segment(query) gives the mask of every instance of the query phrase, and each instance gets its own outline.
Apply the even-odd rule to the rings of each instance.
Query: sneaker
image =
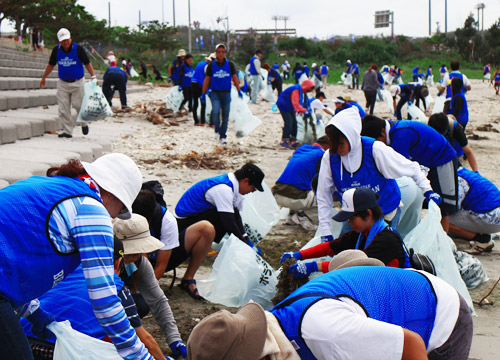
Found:
[[[84,135],[87,135],[89,132],[89,127],[90,126],[86,125],[81,127],[82,131],[83,136]]]
[[[466,252],[473,255],[477,255],[481,254],[485,252],[491,252],[494,246],[495,246],[495,242],[492,240],[488,241],[490,242],[484,243],[483,243],[475,241],[471,241],[471,247],[469,250],[465,250],[465,253]]]
[[[61,138],[72,138],[72,135],[71,134],[63,133],[65,132],[58,134],[58,137]]]
[[[221,138],[220,141],[222,145],[226,145],[227,143],[227,139],[225,138]]]
[[[285,141],[281,141],[279,145],[285,147],[285,148],[289,149],[291,148],[289,143]]]
[[[290,146],[292,149],[297,149],[300,145],[298,142],[294,141],[293,141]]]
[[[219,141],[220,140],[220,136],[219,133],[214,133],[214,140]]]

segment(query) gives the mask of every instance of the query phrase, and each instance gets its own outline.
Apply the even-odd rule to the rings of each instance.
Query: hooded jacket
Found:
[[[328,124],[336,127],[344,134],[348,141],[350,146],[350,150],[348,154],[340,157],[340,180],[347,176],[352,177],[354,173],[360,169],[363,159],[363,148],[360,134],[362,129],[361,118],[358,111],[354,108],[350,108],[340,112],[332,118]],[[421,170],[418,163],[410,161],[390,148],[380,141],[374,141],[372,152],[373,161],[379,174],[373,174],[378,176],[380,174],[387,179],[395,179],[404,176],[410,176],[424,192],[432,189],[429,182]],[[332,195],[336,190],[333,178],[330,159],[331,155],[330,150],[327,150],[323,156],[319,175],[317,196],[318,208],[318,213],[321,235],[331,235],[330,226],[333,202]],[[401,197],[398,190],[397,196]]]

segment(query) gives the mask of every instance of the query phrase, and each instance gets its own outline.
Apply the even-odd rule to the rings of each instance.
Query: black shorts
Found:
[[[457,173],[458,161],[456,158],[451,161],[435,168],[431,168],[427,176],[430,182],[432,189],[441,196],[442,200],[440,207],[442,216],[445,216],[455,214],[458,210],[458,184]]]
[[[189,258],[191,254],[186,252],[185,245],[185,234],[186,230],[184,230],[179,233],[179,246],[173,249],[172,250],[167,267],[165,271],[166,272],[167,272],[176,268],[181,264],[187,259]]]

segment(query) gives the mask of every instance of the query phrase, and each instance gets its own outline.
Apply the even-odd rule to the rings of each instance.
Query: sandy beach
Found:
[[[248,161],[256,163],[266,174],[265,181],[269,187],[273,186],[293,152],[279,146],[283,123],[280,113],[271,113],[271,103],[260,101],[256,105],[248,104],[253,114],[262,120],[262,124],[248,136],[241,138],[235,137],[234,124],[229,123],[227,147],[223,147],[214,140],[212,127],[195,127],[191,115],[175,119],[175,126],[155,125],[146,119],[146,115],[138,112],[120,113],[104,121],[130,124],[134,134],[120,139],[114,143],[114,151],[125,153],[135,160],[146,179],[159,179],[165,190],[165,199],[170,209],[174,208],[181,195],[186,189],[199,180],[235,170]],[[476,156],[481,174],[500,186],[500,168],[498,158],[500,146],[500,133],[499,96],[495,96],[492,86],[477,80],[471,80],[472,90],[467,95],[470,117],[467,132],[471,146]],[[474,319],[474,337],[470,359],[497,360],[500,347],[500,284],[488,298],[494,305],[476,306],[477,315]],[[171,274],[166,274],[161,282],[169,300],[184,341],[186,342],[191,328],[203,317],[224,307],[219,305],[193,300],[187,294],[176,287],[170,290]],[[285,225],[282,220],[261,243],[265,259],[276,268],[281,252],[288,250],[298,250],[297,243],[303,244],[312,237],[313,232],[307,232],[296,226]],[[470,292],[474,301],[479,301],[491,288],[500,275],[500,240],[492,252],[479,256],[490,280]],[[129,95],[129,106],[144,105],[151,110],[159,107],[170,88],[159,87]],[[328,85],[325,90],[328,106],[334,108],[331,100],[337,96],[349,96],[364,107],[365,102],[362,90],[349,90],[340,85]],[[152,318],[148,317],[144,322],[146,327],[158,341],[165,353],[169,352],[162,333]],[[392,114],[383,101],[375,104],[375,115],[393,120]],[[209,257],[197,275],[197,280],[208,276],[213,257]],[[468,242],[461,240],[454,241],[460,249],[468,248]],[[434,98],[437,93],[437,89],[433,86],[429,91]]]

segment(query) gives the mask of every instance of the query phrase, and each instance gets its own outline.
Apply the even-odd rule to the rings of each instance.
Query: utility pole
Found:
[[[162,25],[165,21],[164,20],[164,0],[162,0]]]
[[[191,32],[191,25],[190,8],[190,0],[188,0],[188,50],[190,54],[192,50]]]
[[[175,0],[172,0],[173,4],[173,26],[175,29],[176,24],[175,26]]]
[[[277,44],[277,24],[278,20],[283,20],[284,22],[285,31],[286,29],[286,21],[290,19],[290,17],[288,16],[274,15],[276,16],[272,16],[272,20],[276,21],[275,22],[275,36],[274,43]]]
[[[429,35],[430,37],[432,33],[431,32],[431,0],[429,0]]]
[[[108,27],[111,27],[111,13],[110,6],[110,2],[108,2]]]
[[[477,23],[478,23],[477,26],[478,32],[480,29],[480,9],[482,13],[482,32],[484,29],[484,11],[485,5],[484,3],[480,3],[476,5],[476,8],[478,12]]]
[[[141,12],[139,9],[139,25],[138,23],[139,27],[139,31],[140,31],[141,21]]]
[[[447,0],[445,0],[445,29],[444,33],[447,34]]]
[[[229,30],[229,23],[228,16],[224,17],[219,17],[216,19],[217,23],[218,23],[224,20],[226,21],[227,40],[227,46],[226,44],[228,51],[230,46],[229,43],[230,39]]]

